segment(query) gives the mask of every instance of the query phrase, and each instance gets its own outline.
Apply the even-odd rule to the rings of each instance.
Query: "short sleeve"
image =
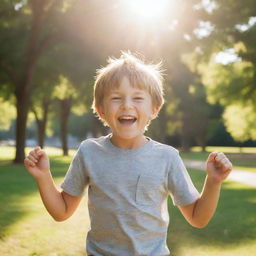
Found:
[[[88,184],[88,178],[87,171],[83,162],[81,150],[81,146],[80,146],[73,159],[65,176],[64,180],[61,185],[61,188],[67,193],[73,196],[80,196],[84,194],[85,189]]]
[[[168,189],[172,199],[174,205],[187,205],[191,204],[196,201],[199,197],[200,195],[199,193],[192,182],[192,181],[180,156],[178,152],[176,153],[174,157],[173,162],[170,168],[168,175]]]

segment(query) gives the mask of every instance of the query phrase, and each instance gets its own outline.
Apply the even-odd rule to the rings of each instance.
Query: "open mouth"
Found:
[[[130,125],[136,122],[137,120],[137,118],[136,117],[128,116],[122,116],[118,118],[118,121],[122,124],[126,125]]]

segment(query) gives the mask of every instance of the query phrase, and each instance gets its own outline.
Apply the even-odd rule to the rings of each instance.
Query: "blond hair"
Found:
[[[152,101],[153,107],[159,111],[164,103],[163,92],[163,77],[161,68],[162,64],[161,62],[157,64],[147,64],[143,61],[129,52],[123,52],[119,59],[111,58],[108,59],[108,65],[97,70],[96,79],[94,85],[94,95],[92,107],[93,111],[106,126],[105,121],[101,119],[97,109],[103,105],[104,96],[111,90],[119,87],[122,80],[125,76],[128,79],[131,86],[137,88],[145,90],[150,94]]]

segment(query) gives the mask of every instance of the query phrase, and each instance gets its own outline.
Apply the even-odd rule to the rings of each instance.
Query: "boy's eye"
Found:
[[[142,97],[135,97],[134,99],[138,101],[145,99]]]
[[[111,97],[111,100],[120,100],[122,98],[120,97]]]

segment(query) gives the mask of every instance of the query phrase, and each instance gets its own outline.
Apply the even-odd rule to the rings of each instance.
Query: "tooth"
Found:
[[[135,119],[132,117],[121,117],[121,119],[127,119],[125,120]]]

